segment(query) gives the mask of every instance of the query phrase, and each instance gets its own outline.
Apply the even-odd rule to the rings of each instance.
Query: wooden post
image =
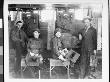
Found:
[[[69,71],[69,66],[68,64],[67,70],[68,76],[68,80],[70,78]]]
[[[39,80],[41,78],[40,75],[40,69],[39,72]]]
[[[51,78],[51,64],[50,66],[50,80]]]
[[[20,70],[21,76],[22,79],[23,77],[23,70],[21,65],[21,72]]]

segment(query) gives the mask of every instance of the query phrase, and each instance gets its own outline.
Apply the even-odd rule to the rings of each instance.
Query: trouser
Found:
[[[26,57],[26,62],[37,62],[42,63],[43,62],[43,58],[41,54],[40,54],[37,56],[32,56],[28,53]]]
[[[17,45],[15,50],[16,50],[15,63],[15,72],[17,72],[15,73],[20,72],[21,66],[21,62],[22,50],[20,45]]]
[[[83,51],[81,56],[80,69],[80,78],[84,78],[86,76],[90,74],[90,56],[92,53],[87,51]]]

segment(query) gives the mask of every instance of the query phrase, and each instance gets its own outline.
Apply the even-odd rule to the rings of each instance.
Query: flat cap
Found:
[[[34,33],[36,31],[40,33],[40,30],[38,28],[34,28],[33,31]]]

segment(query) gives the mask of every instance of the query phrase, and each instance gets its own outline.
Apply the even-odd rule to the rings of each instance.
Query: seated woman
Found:
[[[59,28],[55,30],[55,35],[53,39],[52,37],[52,46],[53,54],[53,58],[62,60],[63,61],[68,61],[68,60],[74,63],[75,61],[76,63],[77,58],[78,60],[79,54],[72,49],[77,43],[78,40],[77,39],[75,36],[70,36],[72,37],[68,36],[62,34],[64,33],[61,33],[61,28],[60,30]]]
[[[34,38],[29,39],[27,46],[28,49],[28,53],[26,57],[26,62],[37,62],[42,63],[43,59],[42,54],[41,56],[43,49],[43,41],[39,38],[40,32],[40,30],[38,29],[34,29],[33,32]]]
[[[55,29],[54,35],[55,34],[51,41],[51,46],[52,52],[52,56],[54,59],[58,59],[58,54],[57,54],[60,49],[62,49],[63,46],[61,36],[61,30],[62,29],[59,28]]]

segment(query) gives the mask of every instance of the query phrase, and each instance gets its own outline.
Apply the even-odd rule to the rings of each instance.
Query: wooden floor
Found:
[[[65,67],[55,67],[53,71],[52,72],[52,79],[67,79],[68,78],[67,73],[67,71]],[[42,70],[41,68],[40,76],[40,79],[50,79],[49,72],[49,61],[45,61],[47,62],[42,65],[41,66]],[[70,71],[70,79],[78,79],[79,75],[79,66],[78,62],[77,62],[74,67],[73,69],[71,66]],[[10,60],[10,78],[16,78],[16,76],[13,70],[14,70],[14,62],[13,64],[14,60],[14,53],[13,52],[14,50],[11,51]],[[95,72],[91,71],[91,73],[96,77],[93,79],[101,79],[102,77],[102,71],[101,67],[102,69],[101,62],[100,60],[97,68]],[[29,69],[28,67],[23,73],[23,78],[29,78],[27,79],[32,78],[33,78],[32,75],[32,74]],[[38,70],[38,68],[34,69],[36,68],[33,68],[36,73],[36,77],[34,78],[38,79],[39,76],[37,75],[39,75]]]

